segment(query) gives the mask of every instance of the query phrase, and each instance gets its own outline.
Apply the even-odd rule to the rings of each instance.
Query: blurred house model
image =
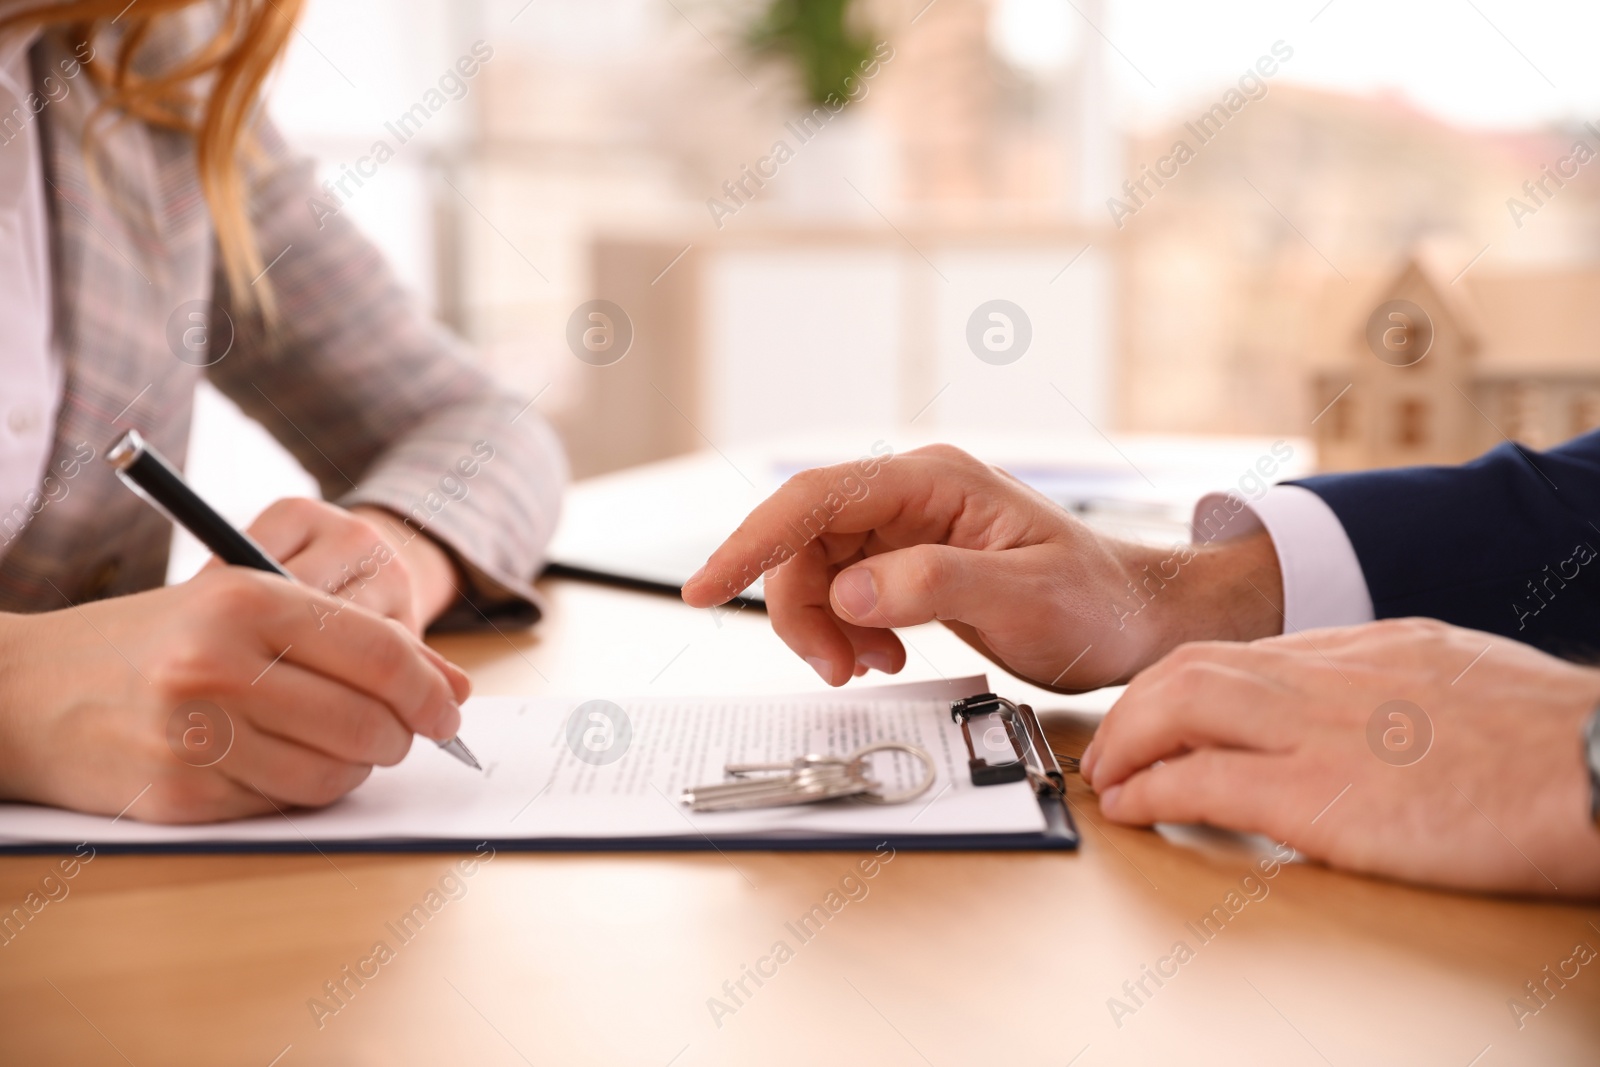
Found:
[[[1471,271],[1453,279],[1444,259],[1420,248],[1387,281],[1331,285],[1315,333],[1327,343],[1313,370],[1314,431],[1321,468],[1339,470],[1464,461],[1508,439],[1540,449],[1600,426],[1600,268],[1546,269],[1499,273]]]
[[[1329,346],[1337,346],[1339,368],[1353,368],[1346,343],[1381,300],[1372,293],[1395,282],[1394,267],[1438,237],[1458,243],[1440,258],[1435,284],[1487,318],[1483,374],[1509,371],[1509,360],[1526,359],[1530,375],[1559,357],[1541,338],[1564,331],[1567,319],[1538,321],[1523,342],[1509,336],[1501,346],[1498,300],[1513,271],[1530,271],[1529,289],[1560,278],[1554,290],[1529,293],[1525,321],[1562,302],[1575,265],[1600,264],[1600,185],[1589,174],[1568,183],[1533,216],[1508,214],[1507,198],[1565,154],[1584,131],[1556,128],[1494,133],[1451,126],[1394,97],[1346,97],[1274,79],[1265,98],[1252,103],[1117,231],[1124,244],[1118,329],[1121,430],[1308,434],[1335,416],[1332,412],[1310,425],[1330,398],[1307,389],[1308,376],[1327,362]],[[1187,134],[1183,124],[1202,111],[1203,98],[1165,127],[1130,142],[1126,174],[1137,176]],[[1343,293],[1346,318],[1324,314],[1333,293]],[[1420,449],[1373,461],[1413,462]],[[1492,246],[1452,287],[1449,283],[1491,242]],[[1453,459],[1466,446],[1454,441],[1439,454]],[[1429,417],[1439,418],[1441,398],[1432,397]],[[1362,403],[1360,383],[1344,399]],[[1485,425],[1485,446],[1501,439]],[[1436,425],[1426,434],[1430,441],[1449,428]],[[1574,343],[1600,342],[1593,331]],[[1353,381],[1349,369],[1334,391]],[[1415,370],[1426,381],[1433,367]]]

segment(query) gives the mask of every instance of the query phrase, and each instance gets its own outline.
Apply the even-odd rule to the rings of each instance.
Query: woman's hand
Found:
[[[937,445],[890,458],[805,471],[756,508],[682,590],[688,604],[705,607],[727,602],[766,569],[765,595],[774,631],[830,684],[839,685],[871,668],[894,674],[904,666],[906,650],[890,628],[939,620],[1004,668],[1043,687],[1077,691],[1122,681],[1178,643],[1200,637],[1251,638],[1277,633],[1281,626],[1281,582],[1271,541],[1263,534],[1212,547],[1178,546],[1151,548],[1100,535],[1016,479],[950,446]]]
[[[471,689],[464,673],[421,643],[401,622],[276,575],[220,565],[176,586],[32,616],[0,616],[0,795],[84,811],[162,822],[200,822],[329,803],[361,784],[375,765],[390,766],[404,758],[416,732],[437,740],[452,737],[460,726],[459,704]]]
[[[1100,727],[1081,765],[1107,817],[1122,823],[1195,822],[1271,836],[1330,866],[1466,890],[1577,896],[1600,895],[1600,835],[1589,818],[1589,779],[1583,754],[1582,727],[1600,699],[1600,671],[1570,664],[1513,641],[1428,620],[1406,619],[1279,637],[1246,645],[1196,644],[1181,648],[1136,678]]]
[[[418,634],[458,596],[456,568],[446,553],[432,539],[404,525],[396,516],[377,508],[361,506],[348,510],[321,501],[302,498],[277,500],[245,531],[301,581],[332,596],[396,620]]]

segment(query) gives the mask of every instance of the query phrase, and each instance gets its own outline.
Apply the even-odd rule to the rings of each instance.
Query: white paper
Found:
[[[806,696],[689,698],[621,701],[632,737],[614,762],[596,764],[580,738],[589,721],[580,715],[578,731],[569,731],[569,719],[581,702],[556,699],[476,698],[466,704],[461,737],[483,762],[487,774],[474,771],[422,740],[398,767],[377,770],[363,786],[332,806],[217,824],[165,827],[137,821],[138,804],[118,820],[26,805],[0,805],[0,843],[135,844],[315,842],[713,837],[725,835],[1024,833],[1044,830],[1044,818],[1028,783],[972,787],[960,728],[951,719],[948,700],[983,689],[981,678],[926,686],[849,689]],[[938,776],[926,794],[898,806],[849,801],[733,812],[693,813],[677,799],[686,788],[721,781],[728,762],[786,761],[807,753],[842,755],[869,743],[891,740],[918,744],[934,758]],[[921,775],[921,762],[898,755],[874,757],[874,772],[890,791]]]

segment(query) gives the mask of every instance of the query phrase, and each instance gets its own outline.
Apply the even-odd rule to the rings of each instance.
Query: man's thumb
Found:
[[[955,620],[981,625],[996,605],[992,553],[928,544],[876,555],[844,570],[834,578],[829,595],[833,610],[844,620],[866,627],[902,627],[938,620]]]

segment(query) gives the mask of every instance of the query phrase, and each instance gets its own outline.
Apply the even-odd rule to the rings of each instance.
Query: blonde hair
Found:
[[[32,6],[0,18],[0,34],[34,28],[64,27],[70,42],[89,58],[83,66],[103,96],[102,107],[128,118],[193,136],[199,180],[209,208],[229,287],[242,308],[258,307],[271,319],[271,290],[251,285],[265,265],[250,224],[240,157],[246,147],[262,86],[284,50],[302,6],[302,0],[142,0],[131,6],[124,0],[59,0]],[[198,6],[219,7],[218,28],[209,41],[160,72],[144,75],[135,69],[137,54],[160,22]],[[91,44],[98,31],[116,22],[123,33],[116,56],[94,54]],[[210,79],[203,95],[197,91],[197,82]]]

